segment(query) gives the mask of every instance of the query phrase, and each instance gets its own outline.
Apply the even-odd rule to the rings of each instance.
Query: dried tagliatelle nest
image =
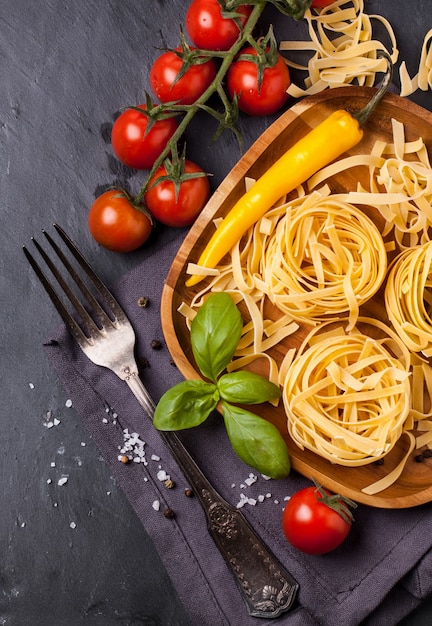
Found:
[[[301,449],[307,448],[334,463],[346,466],[361,466],[382,458],[392,449],[400,437],[411,408],[410,357],[406,348],[393,332],[382,323],[368,318],[360,318],[360,322],[384,335],[380,338],[375,338],[355,328],[350,333],[340,326],[330,330],[324,324],[318,332],[314,329],[305,339],[301,348],[288,369],[283,386],[283,401],[288,420],[288,429],[291,437]]]
[[[312,324],[327,320],[329,316],[348,316],[348,328],[352,328],[356,322],[361,304],[367,302],[377,292],[385,277],[387,266],[387,251],[380,232],[370,218],[361,211],[339,197],[313,194],[287,204],[262,250],[260,275],[264,284],[263,288],[272,304],[298,322]]]
[[[389,272],[385,289],[385,304],[388,317],[400,338],[411,351],[420,352],[427,358],[432,357],[432,240],[425,244],[402,252],[394,261]]]

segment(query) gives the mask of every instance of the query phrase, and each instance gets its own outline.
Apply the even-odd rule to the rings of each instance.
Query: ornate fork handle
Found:
[[[251,616],[263,618],[275,618],[292,607],[299,585],[262,542],[241,512],[225,501],[209,482],[174,432],[160,432],[161,436],[189,482],[206,513],[209,531],[233,575]],[[125,379],[133,393],[152,420],[154,414],[155,404],[136,372],[127,370]]]

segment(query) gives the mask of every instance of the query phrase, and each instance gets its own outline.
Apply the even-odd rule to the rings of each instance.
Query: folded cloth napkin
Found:
[[[401,510],[374,509],[361,504],[355,512],[356,521],[348,538],[339,549],[325,556],[308,556],[292,548],[284,538],[281,528],[281,517],[285,498],[310,482],[294,472],[284,481],[267,480],[240,461],[232,450],[220,417],[216,414],[199,427],[180,433],[183,441],[205,474],[225,498],[235,505],[248,499],[241,509],[260,536],[300,584],[297,607],[275,620],[250,618],[233,579],[207,530],[205,516],[196,498],[185,497],[184,489],[188,484],[154,428],[126,385],[108,370],[95,366],[88,360],[63,328],[54,331],[46,343],[46,351],[90,433],[157,549],[174,584],[193,626],[248,626],[261,623],[275,623],[286,626],[356,626],[360,624],[392,626],[417,606],[432,590],[432,504]],[[167,243],[162,240],[142,263],[127,274],[113,290],[131,320],[137,335],[136,354],[143,380],[156,402],[169,387],[183,379],[164,346],[160,320],[160,298],[164,279],[183,237],[179,235]],[[147,461],[122,464],[118,457],[124,445],[132,448],[136,457]],[[164,471],[177,485],[172,489],[165,488]],[[176,513],[171,520],[162,513],[168,506]],[[143,296],[150,300],[146,308],[139,307],[138,300]],[[151,349],[155,339],[162,342],[161,350]]]

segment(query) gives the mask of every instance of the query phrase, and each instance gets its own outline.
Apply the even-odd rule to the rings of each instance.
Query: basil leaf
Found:
[[[213,293],[198,311],[191,325],[191,344],[195,360],[203,376],[215,382],[218,376],[226,367],[233,357],[238,343],[240,339],[243,325],[241,315],[229,294],[225,293]]]
[[[179,383],[168,390],[161,398],[156,407],[153,422],[154,426],[160,430],[171,431],[194,427],[202,423],[216,407],[219,401],[219,394],[214,384],[199,380],[188,380]]]
[[[255,373],[246,371],[240,371],[229,373],[222,376],[218,379],[217,385],[221,398],[226,401],[241,404],[257,404],[272,400],[278,399],[281,394],[279,387],[265,378]]]
[[[222,401],[222,411],[227,432],[234,450],[243,461],[261,473],[276,479],[285,478],[290,473],[290,462],[286,444],[279,431],[273,424],[250,412]]]

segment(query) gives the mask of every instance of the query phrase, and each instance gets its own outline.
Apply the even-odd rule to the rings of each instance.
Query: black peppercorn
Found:
[[[420,463],[424,461],[424,457],[423,454],[419,454],[415,456],[415,461],[418,463]]]
[[[185,489],[185,494],[187,497],[191,497],[193,496],[193,492],[192,489],[188,488]]]
[[[162,343],[158,340],[155,339],[151,341],[151,348],[154,350],[160,350],[162,347]]]
[[[139,367],[144,368],[150,367],[150,364],[147,358],[145,357],[138,357],[137,359],[137,363]]]
[[[171,519],[175,517],[175,513],[174,512],[171,508],[168,508],[164,510],[164,513],[163,513],[166,518]]]

